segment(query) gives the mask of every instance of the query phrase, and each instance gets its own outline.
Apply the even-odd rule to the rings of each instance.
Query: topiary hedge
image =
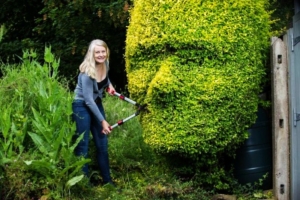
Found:
[[[197,0],[181,1],[166,0],[162,1],[150,0],[135,0],[134,7],[130,13],[130,23],[127,32],[125,55],[126,59],[126,69],[128,80],[128,87],[131,97],[139,102],[148,104],[148,112],[141,117],[141,121],[144,131],[145,141],[160,153],[181,155],[201,162],[203,166],[216,164],[218,159],[217,155],[223,151],[233,149],[248,137],[247,129],[255,122],[259,99],[258,95],[261,91],[265,73],[264,63],[267,56],[266,51],[269,44],[269,14],[266,10],[268,0],[259,0],[255,1],[247,0],[229,0],[225,1],[215,0]]]

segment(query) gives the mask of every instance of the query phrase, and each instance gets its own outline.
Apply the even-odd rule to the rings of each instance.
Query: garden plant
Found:
[[[225,182],[229,176],[224,166],[227,157],[233,157],[236,149],[248,136],[247,129],[255,122],[258,106],[260,102],[259,95],[262,90],[266,76],[266,62],[270,33],[270,13],[266,11],[269,5],[267,0],[252,1],[248,0],[235,1],[203,0],[178,1],[168,0],[158,2],[154,0],[136,0],[130,14],[130,22],[127,33],[126,44],[126,68],[128,79],[128,88],[132,98],[136,98],[140,102],[147,104],[148,111],[141,119],[145,141],[157,152],[170,158],[172,165],[178,166],[178,172],[182,175],[197,178],[202,185],[209,185],[219,189],[228,189],[229,185]],[[183,158],[186,162],[183,166],[177,165]]]

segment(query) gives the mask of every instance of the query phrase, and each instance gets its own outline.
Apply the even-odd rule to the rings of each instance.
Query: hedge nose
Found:
[[[128,77],[128,88],[132,98],[136,99],[140,102],[147,103],[149,112],[143,115],[141,119],[146,142],[161,153],[178,153],[192,158],[207,155],[210,163],[215,161],[217,153],[226,149],[233,148],[247,137],[247,129],[255,122],[257,108],[259,101],[259,95],[265,74],[264,59],[269,40],[269,15],[266,10],[267,0],[229,0],[225,1],[217,0],[180,0],[176,1],[170,0],[159,1],[155,0],[135,0],[134,8],[131,12],[126,42],[126,69]]]

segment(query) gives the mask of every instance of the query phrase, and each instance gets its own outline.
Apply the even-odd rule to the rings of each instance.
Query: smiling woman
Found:
[[[79,68],[80,72],[75,90],[75,97],[72,104],[73,114],[73,119],[76,123],[76,133],[74,136],[75,140],[83,134],[83,137],[75,149],[75,155],[80,156],[87,157],[88,151],[90,131],[92,132],[93,138],[97,151],[97,161],[99,165],[104,184],[108,183],[113,184],[110,174],[110,171],[108,155],[108,143],[107,136],[110,132],[110,125],[107,123],[102,102],[103,93],[105,88],[108,87],[112,95],[115,91],[108,77],[109,61],[109,48],[105,42],[97,39],[91,42],[83,62],[82,63]],[[88,176],[88,168],[86,164],[83,168],[84,175]]]

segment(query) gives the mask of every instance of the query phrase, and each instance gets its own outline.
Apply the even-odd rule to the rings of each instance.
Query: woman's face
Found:
[[[101,46],[95,46],[94,53],[94,58],[96,62],[97,63],[99,64],[104,63],[107,57],[107,52],[105,47]]]

